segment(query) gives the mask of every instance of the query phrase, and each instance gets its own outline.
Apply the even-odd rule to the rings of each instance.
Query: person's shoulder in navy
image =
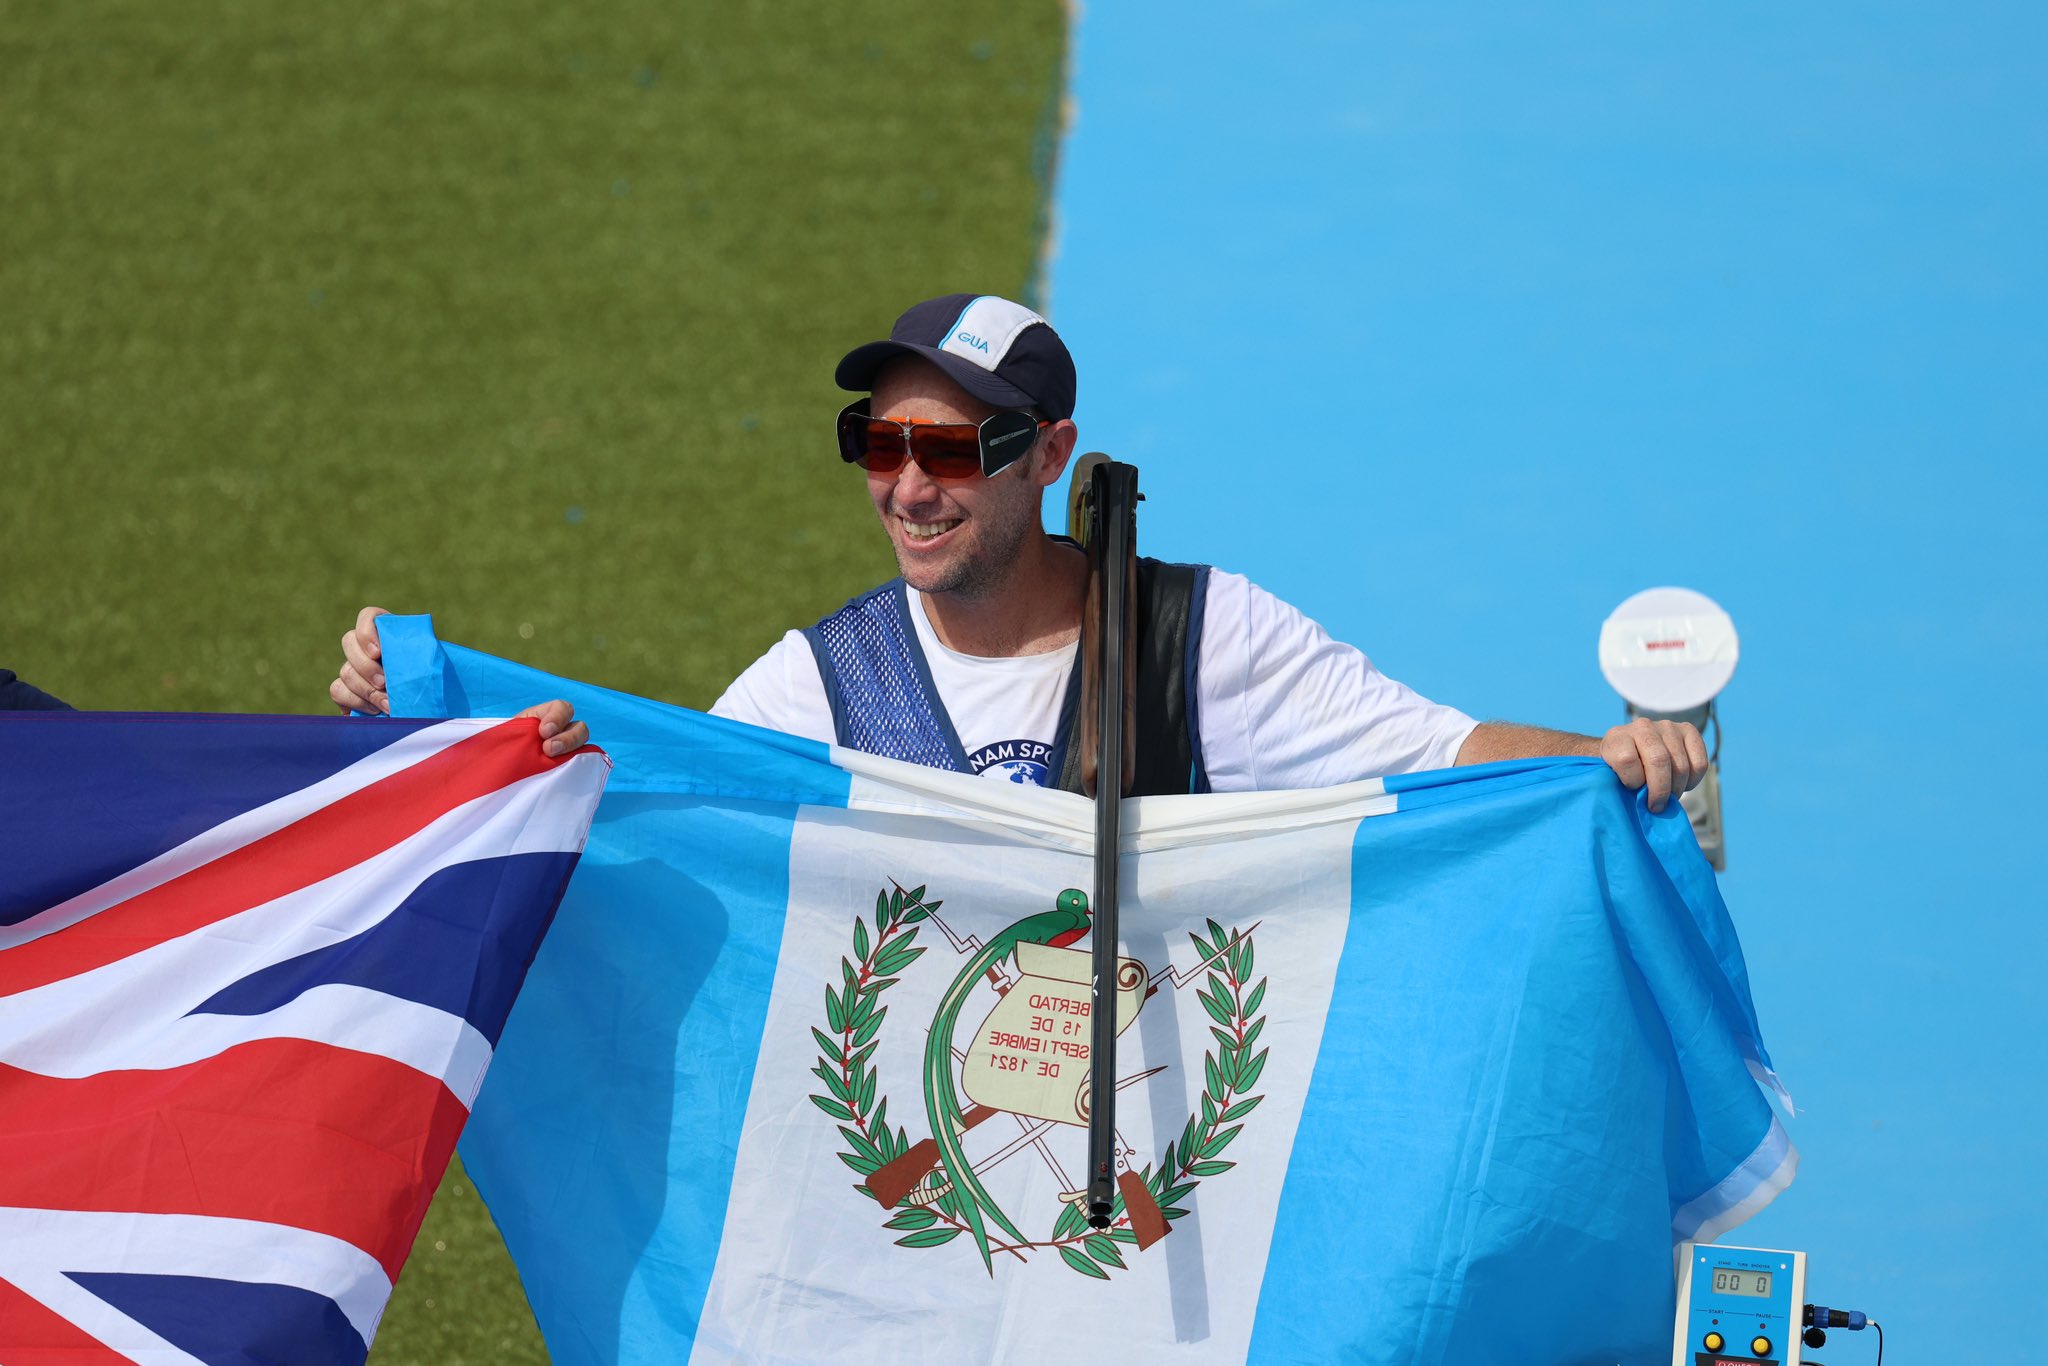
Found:
[[[71,710],[69,704],[27,683],[20,681],[12,670],[0,668],[0,710]]]

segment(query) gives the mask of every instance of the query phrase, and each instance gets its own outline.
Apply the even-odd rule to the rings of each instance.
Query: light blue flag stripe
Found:
[[[1785,1138],[1746,1063],[1763,1058],[1732,928],[1678,805],[1654,816],[1596,760],[1522,763],[1388,780],[1403,805],[1400,819],[1361,821],[1354,846],[1352,922],[1285,1188],[1256,1321],[1252,1361],[1655,1361],[1668,1353],[1674,1301],[1672,1265],[1653,1251],[1686,1234],[1679,1215],[1729,1179],[1738,1199],[1787,1182]],[[1599,1324],[1587,1323],[1588,1304],[1604,1306]]]
[[[615,762],[579,868],[515,1006],[459,1149],[518,1266],[549,1268],[523,1285],[556,1359],[664,1361],[693,1337],[715,1259],[780,944],[788,891],[790,831],[798,805],[845,807],[850,779],[830,762],[828,747],[543,673],[435,639],[429,617],[389,617],[378,623],[394,712],[399,715],[508,715],[556,696],[570,700]],[[536,1172],[548,1174],[548,1201],[496,1198],[517,1184],[532,1189]],[[591,1057],[591,1039],[619,1040],[613,1056]],[[732,791],[719,774],[745,774],[743,789]],[[591,1115],[602,1116],[601,1140],[593,1141]]]

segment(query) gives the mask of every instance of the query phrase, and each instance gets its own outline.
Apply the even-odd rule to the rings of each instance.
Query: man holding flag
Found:
[[[705,716],[532,670],[436,640],[428,619],[363,612],[330,695],[345,708],[414,717],[501,715],[539,699],[549,748],[574,749],[593,725],[616,766],[585,856],[513,1014],[463,1147],[556,1360],[1362,1362],[1637,1361],[1669,1349],[1671,1243],[1732,1228],[1789,1183],[1797,1158],[1757,1084],[1773,1085],[1733,931],[1683,815],[1669,803],[1706,765],[1691,728],[1639,721],[1596,738],[1472,720],[1404,689],[1286,605],[1224,570],[1136,561],[1135,795],[1113,844],[1077,796],[1085,556],[1040,529],[1041,502],[1075,455],[1073,362],[1045,320],[1005,299],[958,295],[922,303],[841,362],[840,457],[860,466],[903,575],[770,649]],[[1097,1142],[1114,1159],[1115,1191],[1096,1207]],[[1106,851],[1119,878],[1093,881]]]

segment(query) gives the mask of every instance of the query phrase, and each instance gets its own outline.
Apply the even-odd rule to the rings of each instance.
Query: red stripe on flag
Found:
[[[529,718],[491,727],[171,880],[63,929],[0,952],[0,996],[12,995],[106,965],[330,877],[401,842],[453,808],[550,769],[575,756],[547,757],[538,736],[538,720]]]
[[[81,1079],[50,1078],[0,1064],[0,1207],[196,1214],[279,1223],[339,1237],[373,1256],[395,1281],[468,1113],[442,1082],[388,1058],[301,1039],[244,1042],[201,1062],[159,1071],[119,1070]]]
[[[11,1366],[136,1366],[132,1359],[110,1348],[5,1279],[0,1279],[0,1360]]]

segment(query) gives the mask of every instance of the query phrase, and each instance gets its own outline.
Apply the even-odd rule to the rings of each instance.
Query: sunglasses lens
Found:
[[[957,480],[978,477],[981,473],[980,439],[977,429],[971,426],[947,424],[912,427],[911,447],[921,468],[934,479]]]
[[[849,433],[854,461],[872,473],[887,474],[900,470],[905,461],[907,452],[903,429],[895,423],[864,419],[854,424],[850,424]]]

